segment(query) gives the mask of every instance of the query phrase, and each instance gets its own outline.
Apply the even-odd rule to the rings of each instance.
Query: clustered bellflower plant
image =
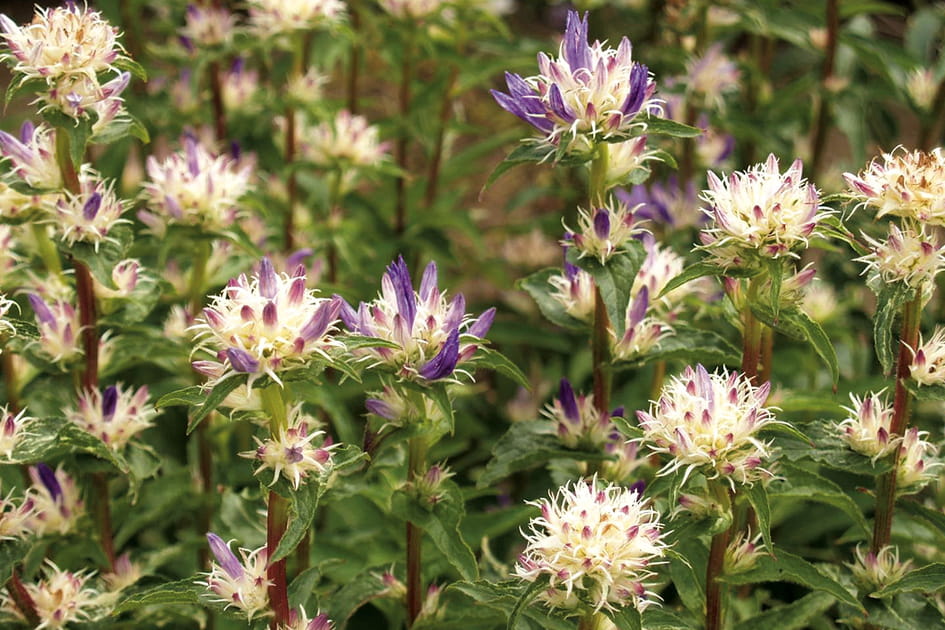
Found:
[[[934,2],[892,10],[880,3],[796,0],[787,12],[778,3],[580,2],[571,8],[509,0],[195,0],[167,3],[62,0],[0,14],[0,60],[10,72],[0,130],[0,628],[28,629],[427,630],[473,626],[482,630],[731,630],[776,627],[866,630],[945,627],[941,403],[945,400],[945,241],[944,9]]]

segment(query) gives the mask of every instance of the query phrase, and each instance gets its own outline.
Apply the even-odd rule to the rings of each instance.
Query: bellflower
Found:
[[[365,401],[365,406],[368,412],[388,421],[389,426],[401,427],[418,420],[427,420],[431,425],[436,425],[443,420],[443,412],[433,399],[425,396],[421,398],[423,409],[418,409],[416,404],[418,401],[398,388],[386,386],[380,391],[371,393],[369,398]]]
[[[97,389],[83,391],[79,394],[77,405],[65,411],[66,417],[82,429],[97,437],[114,450],[121,450],[133,436],[152,425],[151,421],[156,414],[154,408],[148,404],[148,389],[145,385],[135,390],[118,385],[110,385],[101,391]]]
[[[94,172],[86,171],[80,177],[81,192],[74,194],[66,191],[48,204],[51,213],[56,219],[54,224],[61,237],[70,247],[79,242],[91,243],[97,252],[101,243],[105,241],[117,242],[107,235],[113,226],[131,222],[120,217],[126,209],[126,204],[116,196],[114,189],[114,181],[101,180]]]
[[[288,625],[281,625],[278,630],[333,630],[335,626],[326,613],[319,613],[313,618],[309,619],[304,608],[299,607],[298,611],[292,609],[289,614],[289,621]]]
[[[936,327],[934,333],[927,341],[923,341],[920,335],[918,348],[913,350],[913,360],[910,366],[910,376],[920,385],[939,385],[945,383],[945,327]]]
[[[587,272],[572,264],[565,261],[563,273],[554,275],[549,278],[549,282],[553,289],[551,296],[564,307],[565,311],[574,318],[584,322],[590,322],[594,314],[595,302],[595,285],[592,276]]]
[[[28,469],[32,484],[28,497],[35,510],[29,524],[39,536],[52,533],[66,534],[74,530],[78,520],[85,514],[84,505],[74,479],[63,470],[61,465],[54,471],[43,462]]]
[[[0,453],[8,460],[13,458],[13,452],[17,444],[24,436],[28,434],[26,430],[28,426],[35,419],[26,415],[26,409],[22,409],[17,412],[10,411],[7,404],[0,409]]]
[[[42,353],[55,363],[65,364],[83,354],[80,337],[81,326],[78,312],[69,302],[59,300],[49,304],[36,294],[31,292],[28,297],[30,304],[34,311],[40,335],[38,342]]]
[[[945,266],[945,246],[939,246],[935,234],[922,227],[915,229],[909,226],[902,229],[891,222],[888,227],[889,233],[885,241],[878,241],[863,235],[872,252],[855,260],[866,265],[864,272],[884,283],[893,283],[902,282],[914,289],[927,293],[931,292],[935,277]]]
[[[44,577],[35,583],[27,583],[23,585],[33,603],[40,622],[37,629],[51,629],[67,627],[73,623],[87,621],[94,617],[100,596],[97,591],[87,586],[92,574],[84,572],[73,572],[61,570],[52,560],[46,559],[44,570]],[[4,595],[2,608],[25,622],[25,618],[10,597]]]
[[[93,132],[98,132],[116,117],[122,109],[123,100],[120,96],[128,86],[131,76],[129,72],[120,72],[115,77],[103,84],[96,78],[90,78],[84,75],[73,75],[60,78],[47,92],[38,99],[44,104],[39,110],[51,109],[59,110],[74,118],[86,117],[91,111],[95,113],[97,118],[93,126]]]
[[[700,471],[709,479],[723,477],[730,483],[750,483],[771,474],[761,466],[771,453],[770,445],[757,437],[756,433],[767,425],[778,422],[764,405],[770,389],[770,383],[755,387],[743,373],[724,371],[709,373],[701,364],[687,369],[664,386],[659,400],[652,403],[649,411],[637,411],[637,417],[644,434],[640,441],[656,453],[665,454],[671,458],[661,470],[660,475],[673,474],[684,469],[684,479],[695,471]]]
[[[723,103],[724,93],[737,90],[740,78],[740,73],[736,65],[725,55],[721,44],[717,43],[708,47],[701,57],[690,60],[687,64],[687,75],[684,79],[687,91],[700,96],[704,102],[714,108],[720,107]]]
[[[296,73],[289,77],[285,90],[287,96],[302,106],[311,105],[319,101],[323,95],[323,86],[328,81],[328,77],[320,73],[317,68],[311,67],[303,74]]]
[[[185,17],[185,25],[180,32],[181,36],[200,47],[210,47],[223,45],[230,41],[236,29],[237,24],[235,15],[225,7],[212,5],[188,4]]]
[[[369,124],[366,118],[342,110],[332,120],[323,122],[314,127],[303,128],[300,134],[300,149],[305,158],[324,168],[339,169],[343,176],[342,190],[349,190],[357,174],[353,170],[377,168],[388,158],[389,142],[380,142],[378,127]]]
[[[56,130],[43,124],[35,126],[27,120],[20,128],[19,137],[0,131],[0,152],[4,158],[8,160],[12,171],[15,176],[34,188],[52,190],[59,190],[62,186],[61,173],[56,159],[55,140]]]
[[[752,537],[750,531],[746,531],[737,535],[735,539],[731,541],[725,550],[723,560],[723,574],[731,574],[746,571],[754,567],[758,559],[763,553],[763,548],[758,544],[761,537],[760,533]]]
[[[602,265],[616,253],[620,251],[631,238],[642,231],[635,219],[634,209],[619,201],[615,197],[611,197],[606,206],[591,210],[578,208],[578,230],[568,232],[564,245],[573,245],[579,253],[579,257],[589,256],[598,260]]]
[[[649,297],[649,289],[645,286],[629,301],[625,317],[625,333],[618,339],[613,329],[611,339],[613,356],[615,360],[631,360],[639,358],[658,347],[660,341],[673,332],[670,326],[649,315],[650,304]]]
[[[426,17],[438,10],[448,3],[443,0],[379,0],[380,7],[392,16],[403,19],[413,20]]]
[[[844,177],[854,198],[859,202],[859,206],[870,206],[877,210],[877,219],[889,215],[901,217],[923,224],[945,226],[945,154],[940,147],[930,152],[916,151],[910,152],[899,146],[891,152],[882,154],[881,158],[874,159],[858,176],[845,172]]]
[[[556,433],[562,444],[570,448],[602,449],[617,429],[611,420],[612,415],[621,415],[623,410],[616,410],[612,413],[602,413],[595,407],[593,394],[576,395],[568,379],[560,380],[558,396],[546,408],[542,414],[556,425]]]
[[[331,469],[331,450],[337,446],[324,439],[325,433],[321,431],[310,432],[304,418],[300,415],[301,405],[291,411],[287,429],[281,435],[271,436],[264,441],[256,439],[258,446],[256,450],[240,453],[242,457],[256,460],[261,463],[255,472],[259,474],[263,469],[272,469],[273,475],[270,485],[275,484],[281,473],[296,490],[309,475],[322,476]],[[320,447],[311,443],[317,439]]]
[[[901,437],[891,434],[891,427],[894,413],[892,408],[881,396],[882,392],[868,394],[862,398],[850,394],[852,406],[843,408],[851,415],[837,425],[841,437],[851,449],[871,458],[874,462],[892,453],[900,445]]]
[[[608,48],[601,42],[588,43],[588,15],[581,18],[576,11],[569,11],[564,36],[557,60],[541,52],[538,57],[539,74],[527,79],[513,73],[505,73],[509,94],[493,90],[492,95],[502,108],[532,125],[544,135],[543,141],[555,145],[577,145],[578,150],[590,150],[597,141],[615,136],[631,134],[632,129],[645,130],[645,125],[638,118],[639,114],[659,111],[658,103],[653,97],[656,86],[646,66],[632,60],[630,41],[624,36],[617,49]]]
[[[896,582],[907,574],[912,568],[911,561],[900,562],[897,547],[889,545],[882,547],[877,554],[869,550],[866,554],[858,544],[855,553],[855,562],[847,565],[851,570],[856,581],[872,591],[876,591],[889,584]]]
[[[828,214],[820,204],[819,193],[813,185],[807,183],[802,174],[803,163],[798,159],[782,174],[779,169],[778,160],[772,153],[764,164],[759,164],[746,171],[735,172],[723,179],[711,171],[707,173],[709,189],[703,192],[702,199],[709,205],[702,210],[712,221],[701,233],[702,248],[710,252],[713,262],[724,267],[755,267],[759,258],[798,257],[794,250],[806,246],[820,223]]]
[[[640,453],[638,442],[629,441],[615,429],[604,446],[604,453],[614,458],[601,462],[601,476],[611,482],[621,484],[629,483],[638,476],[636,472],[638,468],[647,465],[647,458]]]
[[[26,538],[35,533],[30,524],[30,520],[34,516],[35,504],[26,496],[18,504],[14,502],[11,491],[5,498],[0,496],[0,541]]]
[[[250,28],[263,37],[272,37],[321,26],[329,26],[339,22],[344,18],[345,4],[339,0],[249,0],[249,20]]]
[[[655,575],[650,567],[664,554],[667,546],[662,538],[659,514],[648,507],[640,492],[609,484],[602,487],[596,478],[587,483],[584,479],[565,486],[548,500],[534,502],[541,510],[541,516],[530,521],[527,545],[515,568],[516,576],[530,582],[547,575],[548,587],[539,594],[539,598],[553,608],[562,608],[581,615],[580,604],[585,601],[595,610],[615,610],[630,606],[642,611],[657,597],[646,584]]]
[[[231,225],[238,216],[238,200],[251,189],[252,169],[249,164],[227,155],[214,155],[191,137],[184,137],[184,151],[173,154],[162,162],[153,156],[148,157],[146,168],[149,180],[145,183],[142,195],[149,210],[140,214],[140,218],[159,234],[163,234],[167,224],[193,225],[208,230],[221,230]]]
[[[939,462],[930,459],[939,452],[937,446],[926,440],[928,433],[920,430],[916,427],[910,427],[906,431],[900,444],[896,482],[900,492],[909,493],[916,492],[937,477],[937,469],[943,465]]]
[[[256,614],[267,609],[269,605],[268,588],[271,584],[267,577],[267,547],[263,546],[251,552],[245,549],[239,549],[241,559],[237,557],[219,536],[211,532],[207,534],[208,543],[216,562],[211,563],[211,569],[204,582],[198,582],[205,586],[217,597],[216,601],[223,604],[228,608],[232,606],[239,609],[246,614],[248,620],[252,620]]]
[[[313,359],[329,357],[328,352],[340,344],[331,337],[341,306],[341,300],[316,297],[315,291],[306,287],[305,269],[301,265],[291,274],[277,274],[268,258],[264,258],[251,279],[244,274],[231,280],[221,294],[212,298],[211,305],[204,309],[193,328],[201,349],[216,353],[217,361],[197,361],[193,367],[203,373],[217,377],[232,372],[251,374],[251,380],[264,373],[280,384],[279,373],[305,364]]]
[[[374,365],[383,365],[393,370],[401,378],[428,381],[453,378],[458,365],[471,358],[481,344],[493,321],[495,309],[491,307],[474,320],[465,313],[465,298],[461,293],[448,301],[445,293],[438,290],[436,265],[432,262],[426,266],[418,292],[414,290],[406,264],[402,256],[388,266],[382,278],[380,296],[371,303],[361,303],[357,311],[347,305],[341,310],[341,318],[352,333],[383,339],[397,346],[365,348],[355,352],[374,360]]]

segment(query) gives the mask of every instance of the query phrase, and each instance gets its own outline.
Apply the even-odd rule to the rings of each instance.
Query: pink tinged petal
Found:
[[[332,630],[333,625],[326,613],[321,613],[309,622],[305,629],[306,630]]]
[[[39,322],[53,327],[57,321],[46,303],[39,295],[30,293],[28,297],[30,304],[36,315]]]
[[[916,354],[913,362],[915,366],[921,368],[925,366],[927,359],[924,350],[920,348]]]
[[[276,298],[278,291],[278,278],[269,257],[261,259],[258,276],[259,280],[259,290],[261,295],[270,300]]]
[[[241,580],[244,576],[244,568],[230,548],[219,536],[209,531],[206,535],[211,551],[219,564],[230,577],[235,580]]]
[[[304,276],[301,277],[297,276],[292,281],[287,296],[287,301],[289,305],[296,306],[302,303],[305,294],[306,284],[306,280]]]
[[[436,294],[438,289],[437,282],[437,267],[435,262],[431,261],[425,269],[421,281],[419,291],[419,296],[421,301],[425,301]]]
[[[263,308],[263,321],[266,326],[271,328],[276,326],[278,323],[278,314],[276,305],[273,301],[269,301]]]
[[[256,316],[255,312],[251,306],[247,305],[243,305],[240,310],[240,317],[243,322],[251,322],[255,320]]]
[[[322,337],[326,332],[331,324],[336,320],[344,302],[343,300],[332,298],[332,299],[322,303],[300,332],[300,336],[308,341]]]

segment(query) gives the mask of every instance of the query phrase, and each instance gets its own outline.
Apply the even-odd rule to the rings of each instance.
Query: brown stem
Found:
[[[761,356],[762,324],[750,310],[750,306],[746,305],[743,317],[744,328],[743,337],[743,350],[741,370],[756,387],[759,383],[759,373],[758,369]]]
[[[458,66],[454,65],[451,70],[439,113],[438,126],[433,152],[428,170],[427,184],[424,197],[424,205],[428,210],[432,207],[437,197],[439,184],[439,177],[443,155],[446,130],[453,102],[453,93],[455,89],[459,74]]]
[[[421,554],[423,530],[408,520],[406,527],[407,570],[407,628],[411,627],[419,615],[422,605],[423,594]],[[408,484],[412,483],[423,474],[426,456],[426,445],[423,436],[410,438],[408,445]]]
[[[288,207],[284,227],[284,243],[286,252],[290,252],[294,249],[295,239],[295,214],[298,192],[296,174],[292,166],[296,153],[296,124],[294,107],[287,106],[285,110],[286,125],[284,163],[290,169],[286,186],[288,202]]]
[[[733,519],[732,525],[724,531],[714,536],[711,543],[709,557],[706,570],[706,617],[705,630],[722,630],[724,617],[723,612],[722,584],[716,579],[723,573],[725,552],[731,539],[733,531],[736,526]],[[713,490],[722,504],[727,504],[730,508],[734,503],[734,494],[724,487],[716,485]]]
[[[839,13],[839,0],[826,0],[826,11],[827,38],[824,63],[822,69],[822,88],[820,96],[815,100],[815,125],[812,133],[811,146],[811,178],[816,177],[821,168],[829,130],[830,112],[830,100],[826,98],[830,82],[833,77],[838,38],[840,20]]]
[[[347,110],[352,114],[358,113],[359,105],[359,77],[361,61],[361,46],[358,40],[361,28],[361,17],[357,0],[353,0],[348,3],[350,19],[349,24],[354,37],[350,52],[346,91],[346,102]]]
[[[87,390],[93,390],[98,388],[98,349],[99,343],[97,327],[97,317],[94,290],[94,282],[90,270],[82,261],[74,260],[74,265],[80,321],[82,332],[82,340],[85,357],[85,365],[81,381],[82,387]]]
[[[592,334],[593,388],[595,407],[602,413],[609,413],[610,409],[611,378],[610,367],[610,321],[599,288],[595,287],[595,299],[594,322]]]
[[[35,604],[19,577],[17,570],[15,568],[7,584],[7,589],[13,601],[17,608],[23,615],[29,625],[35,628],[39,625],[41,621],[37,612]]]
[[[95,507],[96,518],[99,528],[102,546],[108,561],[108,570],[113,572],[116,558],[113,539],[110,506],[110,496],[107,477],[105,473],[98,472],[91,475]]]
[[[922,307],[921,296],[904,304],[902,316],[902,326],[896,368],[896,378],[892,420],[889,433],[894,436],[902,436],[908,426],[912,397],[906,384],[910,376],[910,368],[912,361],[912,353],[918,344],[919,328]],[[896,448],[891,458],[893,466],[891,471],[881,476],[877,485],[877,501],[871,550],[876,554],[890,542],[897,483],[896,482],[899,452]]]
[[[760,357],[761,371],[757,382],[762,383],[770,382],[773,365],[774,330],[767,325],[761,324],[761,346]]]
[[[270,624],[271,630],[276,630],[289,623],[289,608],[287,592],[286,559],[283,559],[268,565],[267,576],[271,583],[268,590],[271,606],[274,616]],[[286,530],[288,518],[288,503],[286,499],[274,491],[270,491],[267,515],[267,555],[272,557]]]
[[[214,61],[209,64],[208,71],[211,90],[211,99],[214,118],[214,124],[215,136],[218,143],[224,143],[228,137],[225,108],[223,100],[222,89],[221,69],[218,61]]]
[[[401,172],[396,181],[395,232],[399,237],[405,232],[407,219],[406,214],[407,210],[406,187],[408,175],[408,139],[409,130],[408,119],[412,99],[411,86],[413,72],[414,40],[414,29],[410,28],[404,45],[401,72],[401,79],[398,95],[400,122],[402,126],[395,147],[395,161]]]

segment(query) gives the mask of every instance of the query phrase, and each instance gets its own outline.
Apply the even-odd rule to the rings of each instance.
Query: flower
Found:
[[[759,547],[758,542],[762,536],[758,534],[753,538],[749,530],[741,533],[725,548],[723,563],[723,574],[732,574],[751,570],[763,552]]]
[[[376,168],[386,160],[389,149],[389,142],[379,142],[379,131],[377,127],[369,124],[365,117],[352,114],[346,110],[342,110],[331,120],[309,128],[303,128],[300,139],[300,149],[305,158],[322,167],[339,170],[343,174],[342,191],[350,189],[357,174],[353,170]]]
[[[614,194],[627,205],[635,208],[635,213],[639,219],[647,219],[678,228],[698,225],[705,222],[705,215],[699,211],[695,185],[690,179],[681,190],[675,176],[669,176],[665,184],[654,182],[647,185],[637,185],[632,187],[629,192],[621,188],[616,189]]]
[[[938,84],[935,75],[935,71],[931,68],[916,68],[909,72],[906,78],[905,85],[906,91],[910,99],[919,110],[926,111],[930,111],[935,101],[935,96]]]
[[[945,265],[945,246],[939,247],[935,235],[926,232],[923,226],[917,230],[910,227],[901,228],[890,222],[888,238],[884,241],[878,241],[863,235],[871,249],[870,253],[855,260],[866,264],[865,272],[882,282],[889,283],[903,282],[913,288],[924,292],[931,291],[933,280]]]
[[[0,410],[0,445],[0,452],[6,459],[13,459],[13,452],[20,439],[27,434],[26,429],[35,419],[25,415],[27,409],[23,409],[17,412],[9,410],[9,406],[5,405]]]
[[[27,469],[33,484],[26,499],[35,509],[30,521],[30,527],[40,536],[52,533],[67,534],[74,529],[78,521],[84,514],[84,506],[74,479],[64,472],[61,465],[54,471],[43,462]]]
[[[618,484],[630,482],[634,477],[637,469],[647,464],[647,458],[639,455],[639,443],[632,441],[628,441],[615,429],[604,446],[604,452],[613,458],[601,463],[601,475],[604,479]]]
[[[607,48],[599,41],[588,44],[588,15],[581,18],[576,11],[569,11],[564,38],[559,50],[559,56],[556,60],[543,53],[538,54],[539,74],[526,79],[514,73],[505,73],[509,94],[491,90],[492,95],[502,108],[532,125],[545,135],[542,141],[555,145],[563,142],[566,147],[576,141],[580,150],[590,150],[597,141],[617,135],[628,135],[634,127],[644,130],[646,125],[636,118],[642,112],[653,113],[659,110],[658,103],[653,98],[656,86],[646,66],[631,60],[631,42],[624,36],[617,49]]]
[[[853,198],[859,201],[858,206],[870,206],[877,209],[877,219],[889,215],[901,217],[923,224],[945,226],[945,155],[940,147],[930,152],[916,151],[910,152],[899,146],[892,151],[872,160],[865,170],[858,175],[844,173],[843,177],[850,188]]]
[[[223,75],[221,83],[221,95],[226,111],[249,113],[256,111],[254,100],[260,89],[259,74],[254,70],[247,70],[245,66],[245,58],[237,57],[231,65],[230,70]]]
[[[655,575],[650,569],[654,561],[664,555],[667,544],[661,539],[659,513],[649,508],[638,490],[627,490],[611,483],[601,488],[596,477],[589,483],[583,480],[564,486],[548,500],[532,502],[541,509],[541,516],[531,520],[526,538],[527,545],[515,568],[515,575],[531,583],[541,576],[547,576],[549,586],[538,596],[552,608],[576,609],[583,601],[598,611],[603,608],[613,611],[628,605],[642,610],[652,603],[656,595],[647,589],[647,581]]]
[[[238,216],[238,200],[251,189],[252,167],[248,164],[228,155],[215,155],[207,150],[192,137],[188,136],[183,139],[184,151],[173,154],[161,163],[153,155],[148,158],[146,165],[149,181],[145,183],[142,195],[150,211],[140,213],[139,217],[159,234],[163,234],[167,224],[195,225],[207,230],[221,230],[231,225]]]
[[[136,583],[142,577],[141,568],[138,564],[131,561],[129,553],[126,552],[117,557],[112,571],[102,575],[102,579],[111,592],[117,592],[125,589]]]
[[[685,285],[678,287],[662,297],[658,297],[671,280],[682,273],[685,266],[685,260],[669,248],[658,243],[651,234],[645,233],[642,238],[647,254],[632,284],[630,294],[632,298],[637,297],[645,287],[653,302],[652,307],[666,313],[672,310],[676,303],[688,292]]]
[[[861,398],[851,394],[852,407],[843,407],[851,415],[836,426],[840,431],[840,436],[852,450],[871,458],[874,462],[893,452],[901,442],[901,438],[891,433],[891,428],[894,411],[881,397],[882,392],[870,393]]]
[[[297,611],[292,609],[289,614],[289,624],[279,626],[279,630],[332,630],[335,628],[334,624],[325,613],[318,613],[314,618],[309,619],[304,608],[300,607]]]
[[[597,259],[602,265],[617,252],[621,250],[630,239],[641,231],[635,220],[633,209],[612,196],[607,205],[592,210],[578,209],[579,214],[578,219],[579,231],[567,231],[564,244],[572,244],[579,251],[579,257],[589,256]]]
[[[43,196],[37,195],[30,195],[19,192],[11,186],[5,182],[0,181],[0,218],[5,218],[17,220],[28,221],[28,217],[31,217],[33,211],[40,209]],[[2,142],[0,142],[0,147],[2,147]]]
[[[687,64],[687,76],[685,80],[686,91],[701,96],[706,104],[716,108],[720,107],[723,103],[724,94],[738,89],[740,73],[736,65],[724,54],[722,44],[717,43],[708,47],[702,56],[691,60]]]
[[[723,370],[711,374],[701,365],[691,366],[664,386],[659,400],[652,403],[648,412],[637,411],[638,422],[644,434],[640,440],[654,452],[669,455],[672,459],[660,470],[659,475],[674,474],[681,469],[685,469],[684,479],[697,469],[711,479],[724,476],[730,483],[749,483],[771,474],[760,466],[771,453],[770,445],[756,437],[757,432],[767,425],[779,422],[764,405],[770,389],[770,382],[756,387],[743,373]]]
[[[340,22],[344,15],[345,4],[339,0],[249,0],[249,20],[251,28],[263,37],[273,37],[299,30],[304,30]]]
[[[91,111],[95,113],[97,118],[93,126],[93,133],[100,131],[121,112],[123,100],[120,95],[128,86],[131,76],[129,72],[119,72],[114,78],[102,84],[98,79],[79,74],[66,76],[57,80],[46,94],[40,96],[38,100],[44,103],[40,110],[50,109],[59,110],[74,118],[86,117]]]
[[[900,444],[896,481],[899,491],[916,492],[936,477],[936,470],[941,467],[941,463],[932,461],[930,457],[938,452],[938,447],[924,439],[929,433],[921,431],[916,427],[908,428]]]
[[[556,424],[556,433],[560,441],[569,448],[583,448],[589,450],[602,449],[617,430],[610,418],[615,415],[622,415],[623,409],[614,410],[614,413],[601,412],[595,407],[593,394],[576,396],[569,381],[564,378],[560,380],[558,396],[545,408],[543,415]]]
[[[910,366],[910,374],[919,386],[926,385],[939,385],[945,383],[945,327],[937,327],[928,341],[923,341],[920,334],[918,348],[913,351],[913,360]]]
[[[46,628],[64,628],[72,623],[92,619],[100,594],[86,585],[91,576],[91,573],[63,571],[51,560],[47,559],[45,571],[46,576],[36,583],[27,583],[23,585],[33,603],[40,622],[36,627],[39,630]],[[25,622],[25,618],[10,598],[4,595],[3,608]]]
[[[222,293],[212,298],[211,306],[204,308],[193,329],[200,348],[217,354],[217,361],[196,361],[193,368],[217,378],[229,372],[248,373],[253,378],[264,373],[280,384],[279,373],[303,365],[316,358],[330,359],[328,352],[340,344],[331,337],[342,305],[340,299],[318,298],[314,290],[306,288],[305,268],[299,265],[292,274],[277,274],[268,258],[263,258],[251,280],[244,274],[230,281]]]
[[[25,538],[35,533],[30,524],[30,519],[34,516],[35,504],[26,497],[18,505],[12,500],[12,491],[4,498],[0,496],[0,541]]]
[[[77,406],[66,410],[65,414],[68,419],[87,432],[99,438],[112,449],[117,451],[124,447],[133,436],[152,425],[151,420],[157,413],[148,402],[148,389],[146,385],[134,390],[118,385],[109,385],[101,393],[98,389],[86,390],[79,394]]]
[[[256,450],[240,453],[240,456],[261,462],[255,473],[259,474],[264,469],[273,469],[273,477],[270,485],[275,484],[281,473],[292,485],[297,490],[304,479],[313,473],[317,476],[324,476],[331,469],[331,450],[337,446],[324,439],[318,440],[325,443],[320,446],[313,445],[312,441],[325,435],[323,431],[309,432],[307,425],[301,415],[301,406],[297,406],[290,413],[288,428],[280,434],[271,436],[264,441],[256,439],[258,446]]]
[[[632,360],[643,356],[658,347],[660,340],[672,334],[672,329],[667,325],[648,315],[649,301],[649,289],[644,286],[638,292],[629,302],[625,317],[625,330],[622,336],[618,339],[615,332],[611,331],[612,354],[615,360]]]
[[[628,141],[610,143],[607,162],[607,169],[605,179],[607,189],[625,184],[629,181],[639,181],[649,175],[650,169],[646,166],[646,162],[659,159],[656,151],[647,151],[647,136],[639,136]]]
[[[444,418],[443,411],[433,398],[425,396],[420,398],[424,409],[419,409],[416,404],[418,401],[399,388],[385,386],[382,391],[374,392],[365,402],[365,406],[369,412],[388,421],[391,426],[400,427],[415,421],[427,421],[433,426],[438,425]]]
[[[592,276],[587,272],[570,263],[565,260],[563,273],[549,277],[549,282],[553,289],[551,296],[564,307],[565,311],[574,318],[584,322],[590,322],[593,316],[595,307],[595,285]]]
[[[62,240],[73,246],[78,242],[91,243],[97,252],[103,241],[117,242],[108,236],[110,229],[116,225],[131,222],[120,217],[127,205],[117,197],[114,190],[114,181],[101,180],[95,173],[88,171],[80,176],[80,192],[76,194],[69,192],[65,192],[48,205],[56,220],[54,224]]]
[[[201,47],[210,47],[225,44],[231,40],[236,28],[236,20],[235,15],[224,7],[214,5],[188,4],[186,10],[185,25],[180,32],[183,37]]]
[[[111,273],[112,286],[105,285],[94,278],[95,286],[95,295],[99,298],[128,298],[140,284],[151,283],[152,279],[146,276],[142,276],[140,262],[134,259],[125,259],[115,263]]]
[[[341,311],[341,318],[351,333],[382,339],[394,345],[359,349],[357,353],[375,359],[375,365],[386,365],[402,378],[425,381],[433,381],[452,377],[458,365],[472,357],[482,342],[494,319],[495,309],[491,307],[474,320],[465,313],[465,298],[461,293],[448,301],[445,292],[438,292],[436,264],[432,262],[426,266],[418,292],[414,290],[406,264],[401,256],[388,266],[382,278],[380,296],[372,303],[361,303],[357,312],[345,303]]]
[[[815,278],[803,288],[799,306],[810,318],[819,323],[827,322],[837,316],[842,310],[836,292],[830,284]]]
[[[413,19],[424,18],[438,10],[447,3],[442,0],[378,0],[382,9],[393,16],[403,19]]]
[[[228,544],[217,535],[211,532],[206,537],[216,562],[211,563],[211,569],[204,582],[199,582],[219,597],[215,601],[224,604],[228,608],[232,606],[242,610],[250,621],[259,612],[267,609],[269,605],[268,588],[271,584],[267,577],[267,554],[266,545],[253,551],[241,548],[239,550],[242,561],[231,551]]]
[[[735,172],[723,179],[711,171],[707,173],[709,189],[703,192],[702,199],[709,205],[701,210],[713,221],[700,234],[702,248],[710,252],[715,263],[724,267],[757,265],[756,258],[798,257],[793,250],[806,245],[820,223],[828,214],[820,204],[819,192],[802,177],[802,161],[796,159],[784,174],[780,173],[778,159],[771,153],[765,163],[756,165],[747,171]]]
[[[59,300],[48,305],[38,294],[32,293],[27,296],[30,304],[34,311],[40,335],[39,341],[40,349],[52,362],[64,364],[82,355],[83,351],[79,337],[81,326],[78,313],[69,302]]]
[[[879,590],[884,586],[897,581],[906,575],[912,568],[911,561],[900,562],[897,548],[891,545],[883,546],[877,554],[871,551],[864,553],[862,548],[858,545],[855,552],[855,562],[847,565],[851,570],[856,581],[874,591]]]
[[[443,483],[455,474],[447,467],[441,463],[429,466],[424,474],[417,476],[413,482],[413,489],[417,495],[429,505],[434,505],[442,501],[444,497],[444,492],[442,488]]]
[[[5,159],[9,160],[14,175],[32,187],[39,189],[59,190],[62,186],[61,172],[55,158],[55,130],[43,124],[35,126],[27,120],[21,127],[18,138],[0,130],[0,151]]]

